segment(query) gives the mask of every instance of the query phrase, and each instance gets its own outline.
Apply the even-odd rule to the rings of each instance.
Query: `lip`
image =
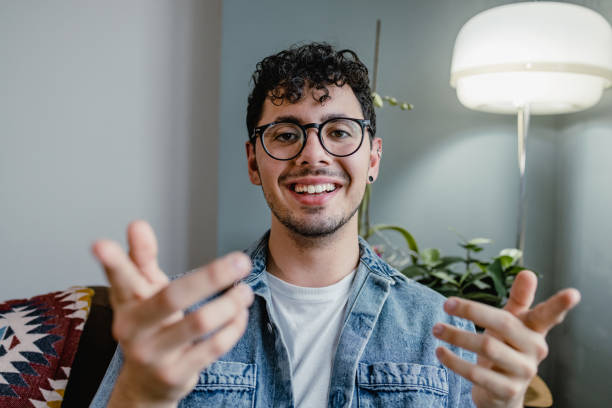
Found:
[[[325,177],[307,177],[305,178],[299,178],[293,179],[283,185],[285,187],[293,198],[302,205],[311,206],[320,206],[324,205],[332,199],[343,187],[343,183],[336,179]],[[314,195],[308,194],[302,194],[296,193],[291,187],[295,184],[334,184],[337,188],[333,191]]]

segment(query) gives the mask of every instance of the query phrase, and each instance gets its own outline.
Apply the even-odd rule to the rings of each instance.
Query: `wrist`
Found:
[[[178,401],[174,401],[170,399],[158,399],[129,380],[123,371],[117,379],[115,386],[113,389],[107,408],[176,408],[178,405]]]

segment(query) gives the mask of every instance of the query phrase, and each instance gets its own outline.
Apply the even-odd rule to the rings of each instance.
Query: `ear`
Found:
[[[375,137],[372,141],[370,155],[370,161],[369,165],[368,176],[372,176],[375,181],[378,176],[380,163],[382,152],[382,138]]]
[[[258,166],[256,159],[256,153],[255,155],[256,146],[252,142],[248,141],[245,144],[247,160],[247,164],[250,182],[255,185],[262,185],[261,180],[259,175]]]

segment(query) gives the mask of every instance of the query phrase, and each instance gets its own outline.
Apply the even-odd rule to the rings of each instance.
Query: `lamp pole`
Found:
[[[526,210],[527,205],[526,200],[526,174],[525,170],[526,164],[526,147],[530,115],[530,108],[529,104],[525,104],[519,107],[517,116],[518,150],[518,161],[520,182],[519,193],[518,219],[517,228],[516,248],[517,248],[523,253],[524,250]]]

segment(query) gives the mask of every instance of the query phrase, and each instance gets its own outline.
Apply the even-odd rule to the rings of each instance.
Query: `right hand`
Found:
[[[185,315],[182,311],[196,303],[221,291],[247,275],[251,268],[250,258],[241,252],[231,253],[183,277],[171,282],[160,269],[157,262],[157,242],[152,228],[145,221],[134,221],[128,227],[129,257],[116,241],[98,240],[92,246],[92,252],[102,265],[111,286],[110,300],[114,313],[112,331],[124,354],[124,363],[112,394],[109,406],[114,407],[125,406],[168,407],[173,406],[195,386],[200,372],[232,348],[242,335],[247,325],[248,309],[253,300],[253,293],[247,285],[241,283],[192,313]]]

